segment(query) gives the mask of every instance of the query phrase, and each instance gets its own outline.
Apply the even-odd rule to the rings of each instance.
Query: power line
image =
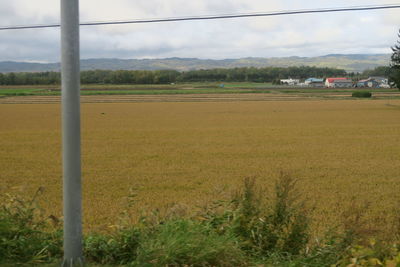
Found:
[[[309,9],[291,10],[257,13],[230,14],[220,15],[191,16],[185,17],[158,18],[152,19],[140,19],[116,21],[104,21],[86,22],[80,23],[80,26],[91,26],[110,25],[131,24],[152,23],[173,22],[186,21],[205,20],[228,19],[252,17],[261,17],[276,16],[289,15],[304,14],[321,13],[344,12],[358,11],[375,10],[389,9],[400,8],[400,4],[390,4],[392,5],[366,6],[356,6],[332,8]],[[60,24],[55,23],[53,24],[29,25],[12,26],[8,26],[0,27],[0,30],[17,30],[26,29],[49,28],[53,28],[60,27]]]

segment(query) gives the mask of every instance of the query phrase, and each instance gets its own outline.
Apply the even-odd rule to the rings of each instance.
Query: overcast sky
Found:
[[[232,19],[205,21],[173,22],[146,24],[103,26],[91,26],[81,27],[81,58],[148,58],[189,57],[218,59],[229,58],[256,57],[317,56],[336,53],[345,54],[368,53],[391,53],[390,47],[398,40],[397,33],[400,27],[400,9],[384,10],[295,15],[286,16]],[[241,13],[304,9],[368,5],[400,4],[400,0],[278,0],[111,0],[80,0],[80,22],[123,20],[221,14]],[[7,31],[0,31],[0,61],[10,60],[21,61],[59,62],[59,28]],[[0,0],[0,26],[35,24],[59,23],[60,0]]]

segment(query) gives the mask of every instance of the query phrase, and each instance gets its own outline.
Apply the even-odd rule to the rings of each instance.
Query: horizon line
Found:
[[[317,56],[298,56],[294,55],[286,56],[274,57],[250,56],[218,59],[214,58],[209,58],[187,57],[180,57],[176,56],[166,57],[159,57],[129,58],[107,57],[95,57],[81,58],[80,61],[89,60],[96,60],[100,59],[107,60],[155,60],[178,59],[183,59],[206,60],[220,61],[227,60],[235,60],[253,58],[267,59],[278,58],[291,58],[295,57],[300,58],[314,58],[332,56],[351,56],[364,55],[368,56],[379,55],[389,55],[392,53],[355,53],[347,54],[334,53],[330,54],[326,54]],[[0,60],[0,63],[10,62],[17,63],[45,64],[60,64],[60,61],[53,62],[49,61],[48,62],[40,60],[33,60],[27,59],[25,60]]]

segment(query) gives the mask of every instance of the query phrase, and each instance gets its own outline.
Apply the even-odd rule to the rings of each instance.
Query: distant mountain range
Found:
[[[88,70],[102,69],[111,70],[149,70],[172,69],[182,71],[202,69],[223,68],[248,67],[273,67],[306,66],[327,67],[344,69],[349,72],[361,72],[367,69],[372,69],[379,66],[389,66],[390,54],[351,54],[347,55],[341,54],[332,54],[330,55],[315,57],[285,57],[263,58],[254,57],[235,59],[226,59],[220,60],[208,59],[184,58],[144,59],[110,59],[106,58],[90,59],[85,59],[81,60],[81,70]],[[60,63],[39,63],[21,62],[5,61],[0,63],[0,72],[29,72],[60,71]]]

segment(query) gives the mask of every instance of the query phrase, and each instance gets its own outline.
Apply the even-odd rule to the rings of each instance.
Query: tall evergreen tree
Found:
[[[391,70],[391,79],[395,84],[400,91],[400,39],[396,42],[398,43],[391,48],[393,52],[391,56],[391,66],[390,64]],[[400,31],[399,29],[398,37],[400,38]]]

